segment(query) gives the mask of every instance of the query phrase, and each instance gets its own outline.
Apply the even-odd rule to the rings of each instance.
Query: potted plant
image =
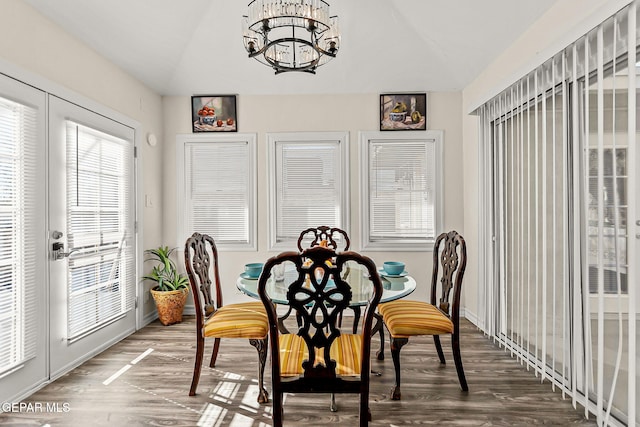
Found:
[[[189,281],[186,276],[178,273],[175,262],[170,257],[176,248],[169,249],[167,246],[161,246],[157,248],[145,250],[145,254],[149,257],[144,261],[156,261],[157,263],[148,275],[143,276],[143,280],[148,280],[157,283],[150,291],[154,299],[158,313],[160,322],[164,325],[174,324],[182,321],[182,315],[189,289]]]

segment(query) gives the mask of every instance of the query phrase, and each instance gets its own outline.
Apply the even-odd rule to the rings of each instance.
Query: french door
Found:
[[[49,200],[50,344],[50,374],[53,379],[91,354],[96,354],[135,330],[135,209],[133,185],[134,172],[134,129],[54,96],[49,96]]]

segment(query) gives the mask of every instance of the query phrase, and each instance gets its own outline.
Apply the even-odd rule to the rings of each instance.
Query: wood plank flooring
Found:
[[[208,341],[197,396],[188,397],[195,351],[195,335],[193,318],[186,318],[183,323],[166,327],[156,321],[40,390],[23,402],[35,408],[39,403],[45,410],[41,412],[0,413],[0,426],[271,426],[270,405],[257,405],[257,356],[254,348],[245,340],[223,340],[216,368],[208,368],[212,340]],[[584,419],[584,408],[573,409],[570,399],[563,399],[560,392],[553,392],[549,383],[544,383],[484,336],[469,321],[462,321],[462,356],[469,388],[467,393],[460,391],[448,336],[442,340],[448,365],[440,366],[431,337],[413,339],[402,349],[402,401],[390,401],[388,395],[395,376],[387,342],[385,361],[372,360],[372,367],[382,375],[372,377],[370,399],[373,426],[457,425],[472,426],[514,426],[531,424],[593,426],[596,422]],[[339,410],[335,413],[329,412],[329,395],[288,395],[285,399],[285,426],[357,425],[357,396],[337,396]],[[270,377],[267,372],[265,382],[270,391]]]

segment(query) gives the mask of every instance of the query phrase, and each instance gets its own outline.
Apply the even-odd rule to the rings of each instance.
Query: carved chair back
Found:
[[[431,304],[437,307],[445,314],[457,325],[459,317],[460,303],[461,287],[466,266],[466,244],[463,237],[455,231],[440,234],[435,241],[433,255],[433,265],[431,295]]]
[[[370,357],[370,343],[373,316],[382,294],[382,284],[372,260],[352,251],[336,253],[333,249],[317,246],[298,252],[285,252],[268,260],[265,265],[258,283],[258,292],[266,308],[270,326],[270,336],[272,356],[272,378],[274,382],[274,393],[280,385],[280,365],[278,319],[274,305],[268,297],[266,285],[273,267],[286,262],[294,265],[296,270],[295,278],[288,286],[287,301],[301,321],[296,334],[304,340],[309,357],[303,364],[304,373],[295,389],[303,392],[306,387],[324,391],[339,390],[340,385],[333,384],[331,380],[336,378],[336,363],[330,356],[331,346],[342,333],[338,321],[340,315],[350,304],[352,297],[352,290],[349,284],[349,276],[344,274],[349,262],[361,264],[371,278],[371,296],[365,310],[362,329],[363,343],[361,381],[368,381]],[[317,364],[312,361],[323,360],[325,364]],[[354,270],[361,274],[360,270]]]
[[[317,227],[311,227],[301,232],[297,242],[298,250],[302,251],[306,248],[318,246],[325,244],[329,247],[337,251],[340,243],[343,246],[341,250],[347,251],[350,247],[350,241],[347,233],[343,230],[336,227],[321,226]]]
[[[218,264],[218,252],[215,242],[212,237],[205,234],[201,234],[196,232],[185,242],[185,262],[186,270],[190,280],[191,288],[195,307],[197,323],[202,326],[207,318],[223,305]],[[213,282],[210,275],[213,271]]]

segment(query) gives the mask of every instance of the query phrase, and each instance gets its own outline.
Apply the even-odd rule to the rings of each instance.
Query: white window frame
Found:
[[[187,229],[187,221],[190,207],[186,200],[186,180],[185,151],[188,143],[245,143],[249,146],[247,162],[247,169],[250,175],[248,181],[249,206],[248,221],[248,241],[243,243],[228,243],[216,240],[218,250],[239,251],[257,251],[257,176],[256,172],[257,162],[256,142],[257,138],[256,133],[226,133],[224,134],[177,134],[176,139],[176,161],[177,185],[176,201],[178,208],[177,241],[176,245],[179,249],[183,249],[184,243],[191,233]]]
[[[359,132],[361,176],[360,202],[361,220],[361,250],[376,251],[432,251],[435,239],[442,229],[443,207],[443,175],[442,171],[443,155],[442,151],[443,131],[439,130],[430,130],[418,132],[409,131],[403,132]],[[387,143],[392,144],[396,142],[406,143],[411,141],[422,142],[430,142],[434,144],[435,183],[434,187],[435,195],[434,215],[435,219],[435,232],[433,238],[427,239],[412,239],[400,236],[396,239],[390,239],[383,241],[376,241],[371,238],[370,227],[370,212],[369,208],[370,200],[370,179],[369,160],[370,144],[375,143]]]
[[[298,132],[266,133],[268,156],[269,178],[269,251],[276,251],[296,248],[297,239],[279,239],[277,235],[277,185],[276,150],[278,144],[310,144],[329,141],[337,142],[340,148],[340,163],[339,167],[341,187],[340,203],[341,207],[340,218],[341,224],[315,224],[318,226],[325,225],[338,227],[349,233],[350,206],[349,199],[349,132]]]

